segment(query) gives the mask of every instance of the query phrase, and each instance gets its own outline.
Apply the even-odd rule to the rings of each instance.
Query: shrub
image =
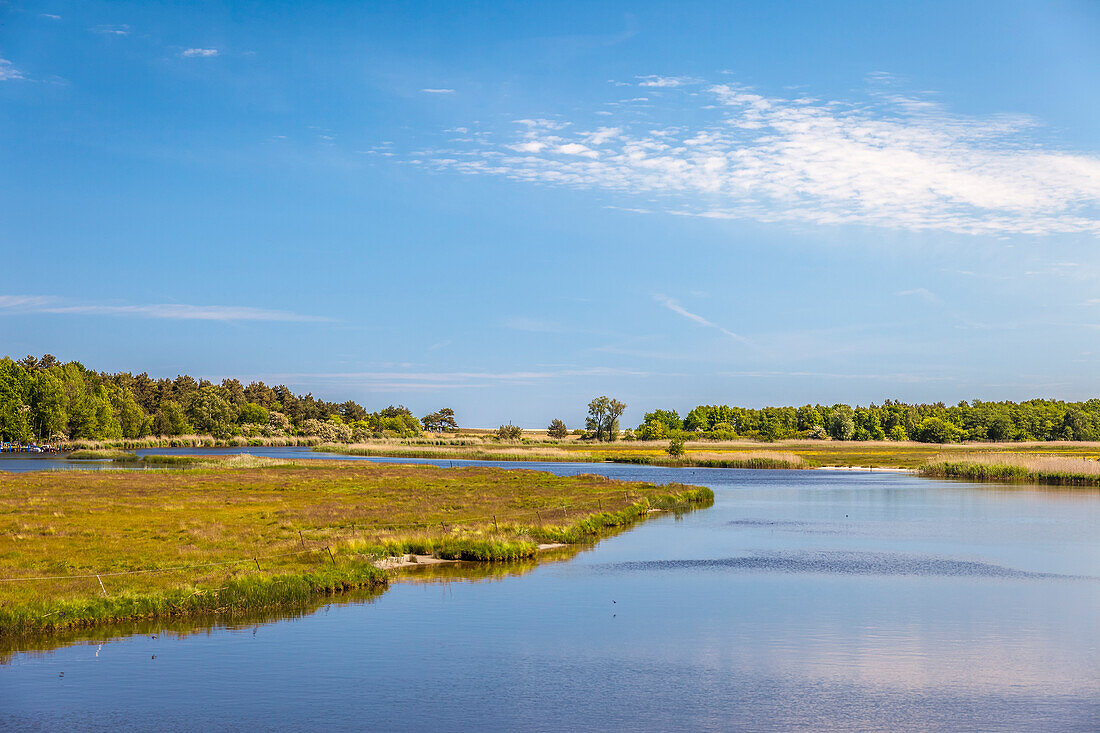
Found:
[[[681,457],[685,454],[684,444],[682,440],[677,438],[670,440],[667,450],[666,451],[670,457],[676,458]]]
[[[522,430],[520,427],[510,424],[505,425],[501,425],[496,432],[497,438],[503,441],[518,441],[522,436]]]

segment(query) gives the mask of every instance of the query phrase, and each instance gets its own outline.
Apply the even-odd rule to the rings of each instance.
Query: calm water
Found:
[[[717,491],[715,507],[683,516],[654,519],[563,562],[546,563],[524,573],[484,580],[428,579],[399,583],[372,600],[335,603],[307,615],[183,634],[150,628],[131,636],[11,656],[0,667],[0,725],[23,729],[93,728],[220,729],[322,728],[404,730],[907,729],[1097,731],[1100,722],[1100,494],[941,483],[893,473],[747,471],[574,464],[524,464],[558,473],[598,472],[615,477],[705,484]]]

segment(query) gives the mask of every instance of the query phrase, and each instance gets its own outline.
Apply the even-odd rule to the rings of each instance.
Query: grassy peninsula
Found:
[[[655,508],[679,511],[711,504],[714,495],[706,488],[611,481],[594,474],[563,478],[539,472],[476,468],[447,469],[362,462],[308,461],[292,463],[238,456],[171,470],[33,472],[0,476],[0,638],[85,627],[111,621],[245,612],[268,607],[297,607],[321,595],[387,585],[383,559],[412,553],[456,560],[493,561],[534,557],[541,543],[579,543],[641,518]]]

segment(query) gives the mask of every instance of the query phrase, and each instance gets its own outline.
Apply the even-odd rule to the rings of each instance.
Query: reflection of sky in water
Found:
[[[0,724],[184,727],[321,727],[438,730],[501,729],[856,728],[907,729],[1096,730],[1100,725],[1100,580],[1100,494],[972,487],[902,475],[814,472],[677,471],[652,467],[545,465],[556,472],[602,472],[626,478],[707,483],[718,490],[714,509],[652,520],[574,557],[488,582],[428,581],[396,585],[369,604],[335,604],[304,617],[181,638],[144,633],[127,639],[16,657],[0,671]]]

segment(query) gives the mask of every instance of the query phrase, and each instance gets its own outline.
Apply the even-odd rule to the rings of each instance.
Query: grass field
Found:
[[[318,595],[386,585],[385,574],[374,564],[383,556],[417,552],[445,558],[488,561],[533,558],[538,542],[580,542],[643,517],[652,507],[676,510],[708,505],[714,498],[708,489],[610,481],[594,474],[563,478],[540,472],[479,468],[446,469],[361,462],[307,461],[291,463],[238,456],[180,470],[36,472],[0,475],[0,637],[92,625],[103,621],[216,613],[238,613],[258,608],[307,604]]]
[[[479,443],[468,437],[448,443],[412,445],[395,441],[381,441],[350,445],[322,445],[314,450],[352,455],[389,456],[449,459],[560,461],[592,462],[609,461],[685,466],[796,468],[828,467],[917,468],[935,459],[948,449],[961,455],[996,453],[1019,455],[1052,455],[1095,459],[1100,457],[1100,443],[981,443],[950,445],[887,441],[857,442],[799,440],[764,443],[749,441],[722,442],[692,441],[685,443],[685,456],[674,460],[666,454],[667,441],[641,442],[590,443],[573,440],[555,442],[542,440],[526,443]]]

